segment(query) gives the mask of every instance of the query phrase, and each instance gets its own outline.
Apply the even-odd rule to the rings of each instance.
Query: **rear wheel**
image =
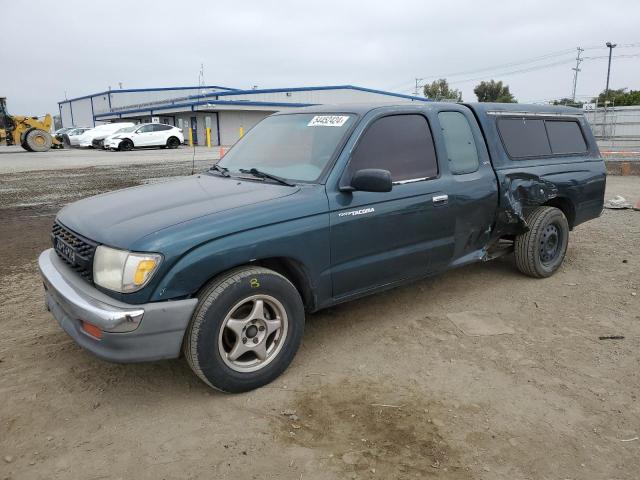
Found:
[[[133,142],[129,139],[123,139],[120,143],[118,149],[122,151],[128,151],[133,150],[134,146]]]
[[[254,389],[273,381],[288,367],[296,353],[301,342],[305,320],[303,303],[297,290],[284,276],[265,268],[243,267],[229,272],[213,280],[199,296],[200,300],[184,339],[184,354],[191,368],[205,383],[219,390],[236,393]]]
[[[525,274],[537,278],[543,278],[551,276],[560,266],[564,260],[567,248],[569,235],[569,227],[567,219],[562,211],[553,207],[538,207],[529,214],[526,221],[531,229],[527,232],[517,236],[514,243],[516,264],[518,269]]]
[[[167,142],[166,146],[171,149],[174,149],[179,147],[180,146],[180,142],[178,138],[176,137],[170,137],[167,141]]]
[[[28,145],[30,151],[39,152],[43,152],[47,151],[51,148],[52,144],[52,139],[51,135],[43,130],[34,128],[27,133],[24,138],[24,143]]]

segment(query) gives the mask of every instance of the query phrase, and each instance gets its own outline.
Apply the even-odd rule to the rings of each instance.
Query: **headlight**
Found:
[[[95,253],[93,267],[94,282],[98,285],[107,289],[123,293],[127,293],[137,291],[146,285],[162,260],[162,255],[151,253],[134,253],[102,246],[98,246]]]

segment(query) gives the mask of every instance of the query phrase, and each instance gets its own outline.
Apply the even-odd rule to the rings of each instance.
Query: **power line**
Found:
[[[418,90],[420,86],[418,82],[432,79],[456,77],[466,75],[474,75],[486,72],[497,72],[491,75],[494,76],[505,75],[501,73],[496,73],[499,71],[506,68],[530,64],[553,58],[561,57],[569,53],[574,51],[574,48],[555,51],[518,61],[477,69],[437,75],[431,75],[420,78],[416,78],[416,88],[414,92]],[[553,66],[569,63],[576,60],[572,58],[557,62],[535,66],[527,67],[523,71],[517,70],[513,73],[524,73],[527,71],[532,71],[539,68],[547,68]],[[593,45],[582,48],[583,51],[590,50],[601,50],[607,48],[597,45]],[[630,48],[640,46],[640,42],[620,45],[617,48]],[[485,78],[485,76],[466,80],[457,80],[448,83],[460,83]],[[409,85],[409,81],[394,85],[397,86]],[[512,75],[509,71],[506,75]],[[616,56],[619,58],[624,56]]]

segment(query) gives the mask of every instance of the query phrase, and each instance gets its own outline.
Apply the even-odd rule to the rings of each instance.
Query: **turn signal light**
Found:
[[[100,340],[102,335],[102,331],[96,326],[83,321],[82,323],[82,327],[85,332],[91,336],[99,340]]]

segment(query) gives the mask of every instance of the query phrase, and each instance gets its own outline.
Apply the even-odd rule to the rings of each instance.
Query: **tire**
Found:
[[[47,151],[51,148],[52,144],[52,140],[51,135],[43,130],[39,129],[33,128],[26,134],[24,138],[24,142],[30,149],[30,151],[39,152],[43,152]]]
[[[538,207],[528,215],[527,222],[530,228],[528,232],[517,236],[514,243],[516,266],[522,273],[535,278],[545,278],[554,274],[561,265],[565,257],[569,236],[569,227],[567,219],[562,211],[553,207]]]
[[[26,135],[34,128],[32,128],[23,132],[20,137],[20,144],[22,148],[30,152],[34,151],[30,147],[26,142]]]
[[[180,145],[180,140],[176,137],[171,136],[167,141],[166,146],[166,147],[172,149],[178,148]]]
[[[118,147],[118,150],[123,151],[128,151],[133,150],[134,146],[133,142],[129,139],[123,139],[120,143]]]
[[[289,280],[274,271],[259,267],[242,267],[226,273],[212,280],[199,296],[200,300],[185,334],[183,345],[184,354],[191,368],[198,377],[212,387],[225,392],[238,393],[255,389],[271,382],[284,372],[293,359],[300,345],[303,335],[305,319],[304,307],[299,293]]]

